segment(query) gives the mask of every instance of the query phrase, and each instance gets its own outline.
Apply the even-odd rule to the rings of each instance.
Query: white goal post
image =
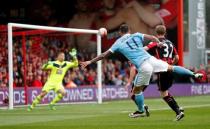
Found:
[[[101,36],[99,32],[99,30],[81,29],[69,28],[55,27],[43,26],[26,24],[12,23],[8,23],[8,62],[9,80],[9,109],[13,109],[13,72],[13,50],[12,46],[13,42],[13,27],[19,28],[30,29],[36,29],[47,30],[65,32],[73,32],[87,34],[96,34],[97,36],[97,55],[100,55],[101,53]],[[98,84],[97,82],[98,90],[98,103],[101,104],[102,102],[102,65],[101,61],[98,61],[97,64],[97,76]]]

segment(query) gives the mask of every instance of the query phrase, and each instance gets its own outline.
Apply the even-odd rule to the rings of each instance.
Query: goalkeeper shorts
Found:
[[[50,92],[48,91],[52,90],[56,92],[58,92],[60,90],[64,90],[64,89],[63,85],[59,84],[61,85],[57,85],[53,84],[55,85],[49,84],[46,83],[43,88],[42,91]]]

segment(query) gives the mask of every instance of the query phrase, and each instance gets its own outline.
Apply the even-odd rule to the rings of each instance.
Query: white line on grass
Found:
[[[98,115],[100,114],[94,115],[96,114],[90,115],[85,114],[81,115],[82,114],[78,115],[74,114],[73,116],[72,114],[69,116],[60,116],[58,115],[59,113],[57,115],[59,116],[53,117],[47,117],[47,114],[43,114],[45,115],[40,118],[36,119],[35,119],[33,115],[33,114],[29,113],[32,115],[28,115],[27,116],[21,119],[20,118],[20,116],[13,117],[12,120],[10,117],[10,122],[8,119],[5,123],[5,121],[1,121],[2,123],[1,122],[0,126],[11,125],[16,125],[27,124],[39,122],[43,122],[43,121],[47,122],[61,120],[70,119],[74,119],[89,118],[93,117],[106,116],[110,114],[111,113],[113,114],[113,112],[107,111],[106,112],[102,112],[102,114]],[[210,104],[204,104],[200,105],[194,105],[184,106],[184,108],[197,108],[206,107],[210,107]],[[156,108],[154,109],[149,109],[153,111],[166,110],[171,110],[168,108]],[[131,111],[118,111],[120,112],[115,112],[114,114],[121,113],[127,113]],[[10,114],[16,114],[16,115],[20,113],[16,113],[12,112],[13,113],[9,113]],[[21,120],[18,121],[16,120],[19,119]],[[25,113],[21,113],[19,114],[23,114]],[[24,120],[27,119],[27,121]],[[28,112],[26,113],[28,114]],[[8,112],[7,114],[8,115]]]
[[[195,105],[183,106],[184,109],[189,108],[195,108],[208,107],[210,106],[210,104],[203,104],[201,105]],[[148,110],[152,111],[156,111],[167,110],[171,110],[169,107],[165,108],[167,107],[163,108],[159,108],[154,109],[152,108]],[[121,111],[121,113],[128,113],[132,111],[130,111]]]

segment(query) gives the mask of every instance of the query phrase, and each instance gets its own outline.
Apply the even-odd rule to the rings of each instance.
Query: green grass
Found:
[[[77,104],[57,106],[57,111],[51,111],[48,106],[37,107],[33,111],[29,112],[26,111],[26,108],[18,108],[14,110],[0,110],[0,129],[210,129],[210,96],[197,96],[193,97],[176,97],[178,103],[185,108],[185,115],[184,119],[178,122],[174,122],[175,114],[168,107],[160,98],[156,99],[145,99],[146,104],[150,107],[151,116],[149,117],[137,118],[133,119],[128,117],[128,113],[134,111],[136,107],[130,100],[116,101],[105,102],[101,105],[97,104]]]

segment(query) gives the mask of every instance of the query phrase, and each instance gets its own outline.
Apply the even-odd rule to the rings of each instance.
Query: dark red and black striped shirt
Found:
[[[172,64],[173,63],[173,59],[175,55],[178,55],[177,51],[173,44],[170,40],[163,38],[159,38],[160,42],[162,42],[162,43],[161,47],[158,47],[158,43],[156,42],[152,42],[146,46],[149,48],[149,53],[156,57],[157,58],[162,60],[168,63],[168,64]]]

